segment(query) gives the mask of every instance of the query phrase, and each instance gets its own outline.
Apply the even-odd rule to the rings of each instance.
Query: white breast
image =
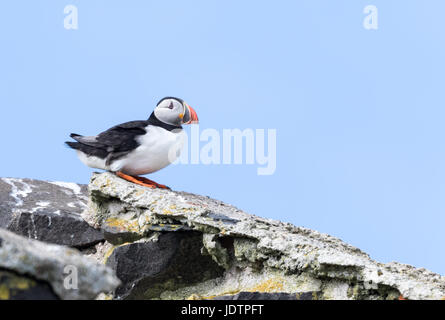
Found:
[[[179,157],[184,141],[183,130],[168,131],[160,127],[150,125],[145,128],[147,132],[145,135],[138,137],[138,141],[141,145],[121,159],[115,161],[106,169],[113,171],[120,171],[127,174],[134,175],[143,175],[157,171],[165,167],[173,162]]]

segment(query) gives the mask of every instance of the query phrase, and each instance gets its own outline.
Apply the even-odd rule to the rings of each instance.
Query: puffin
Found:
[[[80,161],[89,167],[112,172],[121,178],[144,187],[169,189],[171,188],[141,176],[155,172],[167,166],[179,157],[181,146],[178,142],[183,131],[182,125],[198,123],[197,112],[183,100],[175,97],[165,97],[158,102],[148,120],[139,120],[122,123],[94,136],[87,136],[71,133],[70,137],[76,141],[65,141],[67,146],[75,150]]]

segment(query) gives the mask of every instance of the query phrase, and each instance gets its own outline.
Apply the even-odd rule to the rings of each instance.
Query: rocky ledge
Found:
[[[8,243],[15,243],[36,268],[26,269],[18,263],[6,263],[4,259],[10,259],[12,245],[6,246],[0,244],[0,300],[2,287],[10,285],[7,277],[2,281],[2,270],[17,276],[29,275],[35,280],[42,281],[41,286],[49,285],[59,298],[80,298],[93,297],[99,292],[109,292],[99,298],[130,299],[218,299],[239,300],[254,299],[297,300],[320,299],[441,299],[445,297],[445,278],[427,270],[393,262],[385,264],[374,261],[367,254],[337,238],[308,229],[251,215],[220,201],[188,193],[140,187],[123,180],[110,173],[93,174],[88,188],[72,184],[40,182],[34,180],[0,179],[0,226],[21,235],[13,235],[7,231],[0,232],[0,239],[7,233]],[[63,257],[62,253],[54,255],[53,246],[76,255],[80,268],[86,272],[82,279],[96,277],[97,287],[83,290],[86,294],[76,296],[60,288],[60,267],[69,262],[54,261],[55,255]],[[46,268],[52,269],[54,277],[44,273]],[[97,264],[91,264],[91,257],[97,260]],[[36,240],[60,244],[47,244]],[[59,219],[56,225],[53,219]]]
[[[29,179],[2,178],[0,182],[0,228],[4,228],[21,235],[37,240],[79,248],[87,247],[103,241],[103,235],[101,231],[93,228],[81,218],[81,214],[88,204],[88,193],[87,186],[73,183],[57,182],[48,182]]]
[[[74,249],[62,246],[49,244],[25,238],[0,228],[0,299],[94,299],[101,293],[108,293],[113,291],[120,283],[111,269],[90,258],[86,257]]]

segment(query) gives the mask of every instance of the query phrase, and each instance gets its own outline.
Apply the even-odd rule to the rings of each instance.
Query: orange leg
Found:
[[[123,179],[128,181],[145,187],[154,188],[171,189],[165,185],[159,184],[149,179],[142,177],[127,175],[119,171],[115,173],[117,174],[116,175]]]

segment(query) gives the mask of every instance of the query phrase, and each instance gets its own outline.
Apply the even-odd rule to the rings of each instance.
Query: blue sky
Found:
[[[196,109],[200,119],[200,128],[277,129],[277,169],[273,176],[258,176],[253,165],[172,165],[150,177],[177,189],[216,197],[257,215],[289,222],[336,236],[369,253],[372,258],[385,262],[394,260],[445,274],[445,258],[443,254],[445,215],[444,83],[445,65],[444,59],[445,1],[314,1],[93,1],[79,0],[27,1],[17,0],[0,3],[0,33],[2,44],[0,54],[1,157],[0,177],[19,177],[87,183],[92,171],[79,162],[74,153],[62,145],[70,132],[92,135],[125,121],[147,118],[158,100],[167,95],[180,96]],[[78,6],[79,30],[65,30],[63,8],[70,4]],[[378,7],[378,30],[363,29],[364,8],[368,3]]]

